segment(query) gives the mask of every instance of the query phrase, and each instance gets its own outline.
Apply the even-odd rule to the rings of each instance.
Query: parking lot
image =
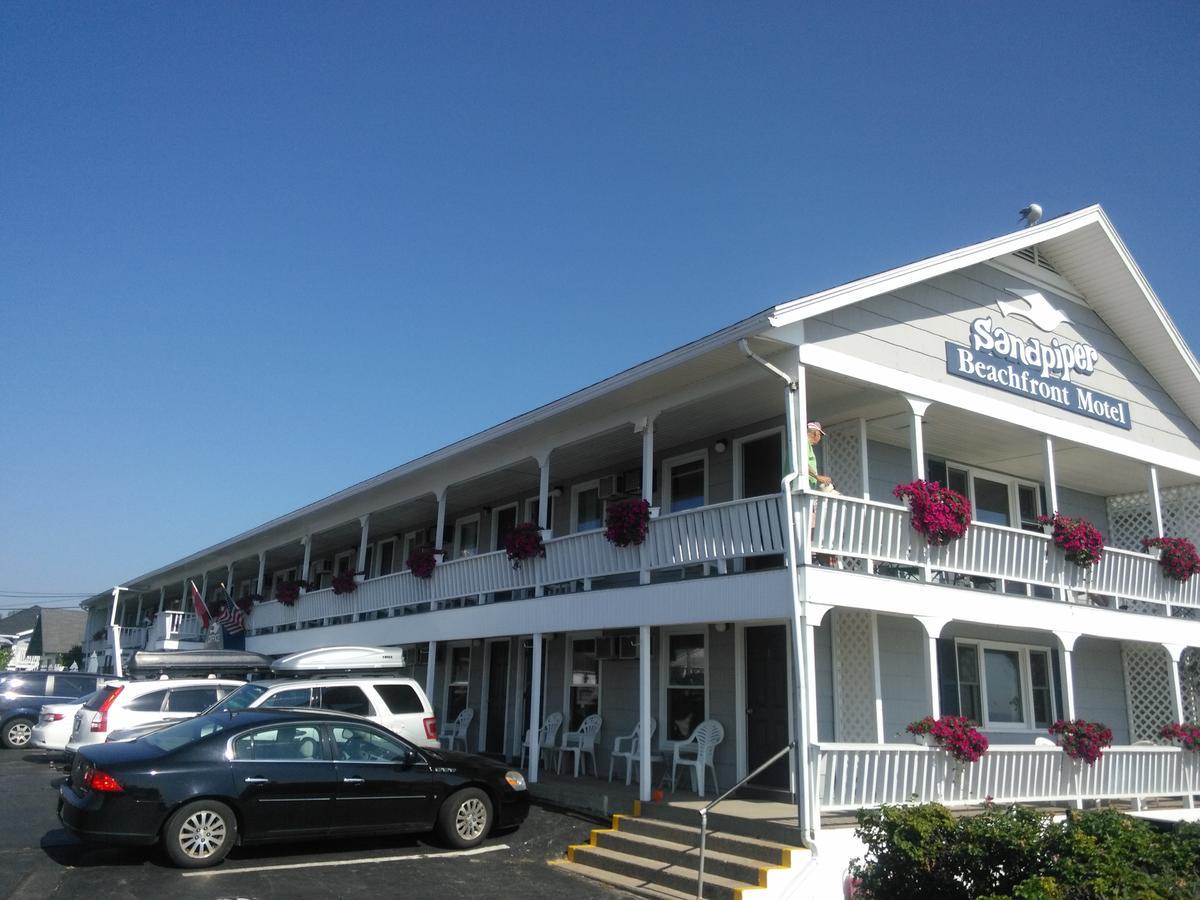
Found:
[[[571,874],[548,862],[562,857],[568,843],[584,840],[595,820],[534,805],[526,822],[516,831],[494,835],[473,851],[450,851],[423,836],[410,836],[235,848],[223,864],[209,870],[185,872],[170,867],[158,848],[127,848],[84,844],[62,829],[56,817],[57,785],[65,775],[51,764],[51,756],[40,752],[0,751],[0,790],[5,812],[0,818],[0,897],[173,898],[282,898],[404,895],[410,897],[537,897],[614,898],[627,896]]]

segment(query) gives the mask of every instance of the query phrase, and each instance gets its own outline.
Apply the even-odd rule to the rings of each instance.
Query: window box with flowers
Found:
[[[438,562],[437,553],[432,546],[424,545],[416,548],[405,562],[406,566],[414,576],[424,579],[430,578]]]
[[[963,716],[945,715],[935,720],[930,715],[907,725],[906,731],[923,740],[926,745],[934,745],[945,751],[959,763],[972,763],[978,761],[988,749],[989,744],[988,739],[977,731],[975,722]]]
[[[1111,746],[1113,738],[1112,730],[1102,723],[1083,720],[1065,720],[1059,719],[1050,726],[1049,733],[1055,737],[1065,753],[1072,759],[1083,761],[1092,767],[1100,759],[1103,750]]]
[[[610,504],[607,510],[605,520],[605,538],[618,547],[642,545],[647,535],[650,517],[650,503],[643,499],[629,499]]]
[[[972,517],[971,503],[965,496],[937,482],[918,479],[910,483],[897,485],[892,493],[899,499],[908,501],[910,508],[910,521],[913,529],[923,535],[929,545],[944,545],[964,536]]]
[[[343,572],[332,577],[331,585],[334,595],[350,594],[354,593],[358,586],[354,572]]]
[[[1164,577],[1186,583],[1194,574],[1200,574],[1200,557],[1194,544],[1189,539],[1181,537],[1169,537],[1144,538],[1141,542],[1144,549],[1156,548],[1160,550],[1159,563],[1160,569]]]
[[[1038,517],[1039,524],[1052,526],[1052,537],[1056,546],[1063,550],[1067,561],[1073,563],[1081,569],[1087,569],[1101,561],[1104,544],[1103,536],[1093,524],[1082,518],[1072,518],[1056,512],[1053,516],[1045,515]]]
[[[519,569],[522,562],[537,557],[545,557],[546,551],[543,541],[543,534],[536,522],[527,522],[516,525],[506,536],[504,542],[507,558],[513,563],[513,569]]]
[[[1162,738],[1178,742],[1183,749],[1194,752],[1200,751],[1200,724],[1192,723],[1170,723],[1163,726],[1159,733]]]

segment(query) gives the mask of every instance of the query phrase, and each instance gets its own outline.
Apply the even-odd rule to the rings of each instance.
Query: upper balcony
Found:
[[[632,586],[671,578],[717,576],[773,564],[782,566],[788,547],[783,495],[770,495],[701,507],[652,519],[645,544],[621,549],[606,541],[603,531],[590,531],[547,540],[546,556],[514,565],[501,550],[440,563],[426,580],[406,571],[366,580],[351,594],[336,595],[331,588],[304,593],[293,607],[271,600],[255,607],[248,623],[254,634],[423,612],[449,606],[518,600],[529,596]],[[987,591],[1129,611],[1171,615],[1200,605],[1200,578],[1184,583],[1164,578],[1153,556],[1107,547],[1101,564],[1087,571],[1070,564],[1045,533],[975,522],[963,538],[947,546],[929,548],[910,526],[906,507],[854,498],[807,493],[796,495],[795,522],[812,522],[811,553],[836,556],[839,569],[917,581],[965,591]]]

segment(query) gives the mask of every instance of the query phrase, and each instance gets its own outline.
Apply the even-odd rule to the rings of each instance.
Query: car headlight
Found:
[[[522,773],[515,770],[508,770],[505,775],[505,782],[515,791],[523,791],[527,789],[527,783]]]

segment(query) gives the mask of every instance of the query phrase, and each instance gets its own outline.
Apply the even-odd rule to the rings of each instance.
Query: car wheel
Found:
[[[476,846],[485,838],[492,825],[492,804],[486,793],[478,788],[468,788],[454,794],[443,803],[438,818],[438,828],[440,836],[450,845],[457,848],[467,848]]]
[[[236,841],[237,827],[235,815],[229,807],[217,801],[203,800],[187,804],[175,812],[168,821],[163,832],[164,847],[169,858],[178,868],[198,868],[217,864],[224,859]]]
[[[33,728],[35,724],[33,720],[21,717],[16,717],[7,722],[0,733],[0,740],[7,749],[21,749],[27,746],[31,741]]]

